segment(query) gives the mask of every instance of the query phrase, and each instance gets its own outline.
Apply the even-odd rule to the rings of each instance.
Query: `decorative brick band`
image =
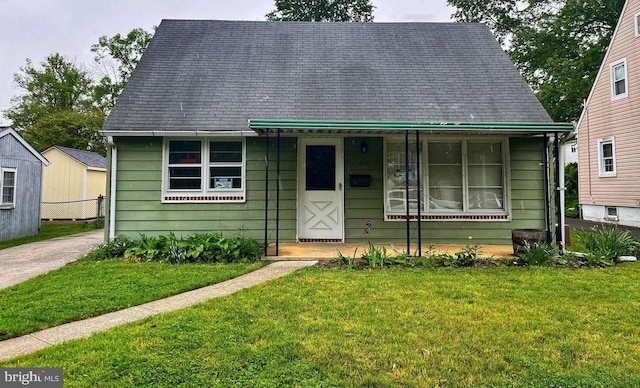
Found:
[[[300,238],[299,241],[301,243],[341,243],[344,241],[341,239],[330,239],[310,238]]]
[[[506,215],[421,215],[421,220],[424,221],[493,221],[505,221],[509,220],[509,216],[505,214]],[[387,215],[385,220],[394,221],[407,220],[407,215]],[[417,220],[419,216],[415,215],[410,215],[408,220]]]
[[[165,196],[163,201],[176,202],[237,202],[244,202],[246,197],[242,196]]]

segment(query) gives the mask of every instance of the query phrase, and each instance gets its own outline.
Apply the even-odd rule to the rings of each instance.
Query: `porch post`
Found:
[[[547,134],[545,133],[543,137],[543,144],[544,148],[543,152],[544,158],[543,157],[544,179],[545,203],[545,218],[546,240],[547,244],[550,244],[552,239],[551,230],[551,218],[550,209],[551,205],[550,192],[550,184],[549,177],[550,179],[549,168],[549,139]]]
[[[410,194],[409,189],[409,133],[408,129],[405,133],[405,191],[406,189],[405,196],[406,218],[406,236],[407,254],[410,254],[410,211],[409,200]]]
[[[565,167],[560,162],[559,135],[556,131],[554,134],[554,147],[555,171],[554,178],[555,182],[554,184],[555,200],[557,220],[557,224],[555,230],[557,244],[560,252],[564,253],[564,239],[562,238],[563,234],[563,217],[564,211],[561,200],[561,194],[564,195],[563,189],[560,185],[560,171]]]
[[[265,200],[264,231],[264,255],[267,256],[268,254],[268,196],[269,168],[269,131],[267,128],[265,131],[266,136],[265,143]]]
[[[420,131],[416,130],[416,153],[417,161],[416,166],[417,188],[417,217],[418,239],[418,256],[421,256],[422,249],[421,232],[421,207],[422,203],[421,186],[421,177],[420,170],[421,172],[420,149],[420,137],[419,132]]]
[[[281,154],[280,153],[281,138],[280,133],[281,135],[281,129],[277,129],[277,178],[276,203],[276,242],[275,255],[278,256],[279,254],[279,231],[280,209],[280,158]]]

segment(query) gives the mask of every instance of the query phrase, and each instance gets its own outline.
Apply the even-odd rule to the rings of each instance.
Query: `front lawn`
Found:
[[[174,265],[162,263],[132,263],[115,260],[95,261],[81,260],[48,273],[4,289],[0,290],[0,340],[18,336],[72,321],[83,319],[137,305],[233,278],[260,268],[266,263],[216,265],[212,264],[202,264]]]
[[[73,341],[7,362],[2,366],[63,366],[65,386],[409,386],[421,387],[444,386],[586,386],[619,387],[640,386],[640,287],[636,287],[640,272],[640,264],[634,263],[599,269],[580,269],[502,267],[487,269],[401,269],[355,271],[311,268],[191,308],[152,317],[97,334],[88,339]]]
[[[41,225],[40,232],[36,235],[0,242],[0,249],[4,249],[16,246],[50,239],[63,236],[80,233],[93,231],[96,230],[96,224],[94,220],[93,222],[42,222]]]

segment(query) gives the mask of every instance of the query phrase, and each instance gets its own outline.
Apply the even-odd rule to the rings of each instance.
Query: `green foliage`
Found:
[[[355,264],[358,248],[354,248],[353,256],[346,256],[339,250],[337,250],[338,254],[337,258],[333,260],[333,263],[342,266],[346,267],[348,269],[353,269]]]
[[[115,104],[117,98],[125,86],[148,44],[150,43],[153,33],[148,32],[141,28],[135,28],[124,36],[117,34],[112,37],[101,36],[96,44],[91,45],[91,51],[96,54],[94,59],[103,75],[97,84],[93,87],[93,94],[94,104],[105,112],[109,112]]]
[[[599,228],[594,228],[592,232],[579,232],[577,235],[578,239],[584,246],[586,251],[585,256],[586,264],[590,266],[609,266],[618,263],[620,256],[627,255],[633,255],[639,250],[640,244],[632,237],[628,231],[621,230],[615,226],[603,226]]]
[[[135,240],[122,236],[103,244],[95,250],[90,253],[85,257],[90,260],[102,260],[114,258],[124,258],[130,261],[139,262],[147,262],[151,261],[175,264],[190,263],[217,263],[252,262],[260,259],[262,254],[262,245],[255,240],[246,238],[238,233],[226,238],[219,233],[210,233],[196,234],[178,238],[174,233],[169,234],[151,237],[141,234],[139,238]]]
[[[346,22],[373,22],[373,11],[374,7],[369,0],[275,0],[275,5],[276,9],[266,15],[267,20],[274,21],[314,21],[318,22],[323,21]]]
[[[77,111],[66,109],[50,113],[40,118],[31,126],[22,131],[21,134],[34,148],[41,152],[54,145],[95,152],[105,156],[106,152],[105,138],[99,132],[106,117],[98,110]]]
[[[367,263],[369,267],[374,268],[381,268],[389,263],[390,256],[384,246],[380,247],[376,247],[373,243],[369,242],[369,246],[367,251],[363,254],[361,258]]]
[[[542,243],[536,243],[531,244],[526,240],[520,252],[514,263],[518,265],[535,266],[544,266],[554,262],[558,254],[557,248],[553,245]]]
[[[566,122],[576,121],[582,110],[582,101],[586,99],[597,74],[621,12],[625,0],[525,0],[447,0],[449,5],[456,7],[454,18],[459,22],[485,22],[504,47],[526,80],[537,94],[538,98],[554,120]]]

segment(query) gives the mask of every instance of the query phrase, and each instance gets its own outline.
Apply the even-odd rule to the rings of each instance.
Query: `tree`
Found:
[[[485,22],[503,46],[525,79],[536,93],[539,99],[554,120],[568,122],[577,120],[582,110],[583,100],[587,98],[605,54],[624,4],[623,0],[448,0],[449,5],[456,7],[454,19],[464,22]]]
[[[104,155],[106,150],[103,139],[99,132],[105,117],[103,113],[92,106],[91,92],[93,83],[87,72],[57,53],[49,56],[36,69],[31,60],[27,59],[27,65],[14,75],[14,82],[23,93],[11,99],[11,107],[3,113],[12,122],[12,126],[20,131],[21,135],[40,152],[53,145],[61,145],[79,149],[96,151]]]
[[[95,105],[107,113],[112,109],[115,104],[117,98],[125,86],[142,55],[151,40],[153,34],[141,28],[137,28],[132,30],[125,36],[117,34],[110,38],[106,36],[101,36],[96,44],[91,46],[91,51],[96,54],[94,59],[103,75],[94,88],[93,97]]]
[[[37,150],[40,152],[54,145],[58,145],[76,149],[85,150],[96,152],[102,155],[106,155],[106,146],[104,137],[99,133],[105,118],[101,111],[95,109],[90,111],[82,112],[67,109],[50,113],[40,118],[31,126],[21,131],[21,135]]]
[[[31,126],[38,120],[47,114],[61,110],[82,110],[89,109],[91,105],[90,97],[92,80],[86,72],[57,53],[49,56],[40,65],[40,69],[35,67],[30,59],[26,59],[27,65],[21,68],[19,73],[14,74],[14,83],[23,93],[11,99],[11,107],[3,113],[12,122],[13,127],[19,130],[25,129]]]
[[[369,0],[275,0],[275,5],[276,9],[266,15],[267,20],[274,21],[312,21],[319,22],[323,21],[346,22],[369,22],[373,21],[373,11],[374,7]]]

